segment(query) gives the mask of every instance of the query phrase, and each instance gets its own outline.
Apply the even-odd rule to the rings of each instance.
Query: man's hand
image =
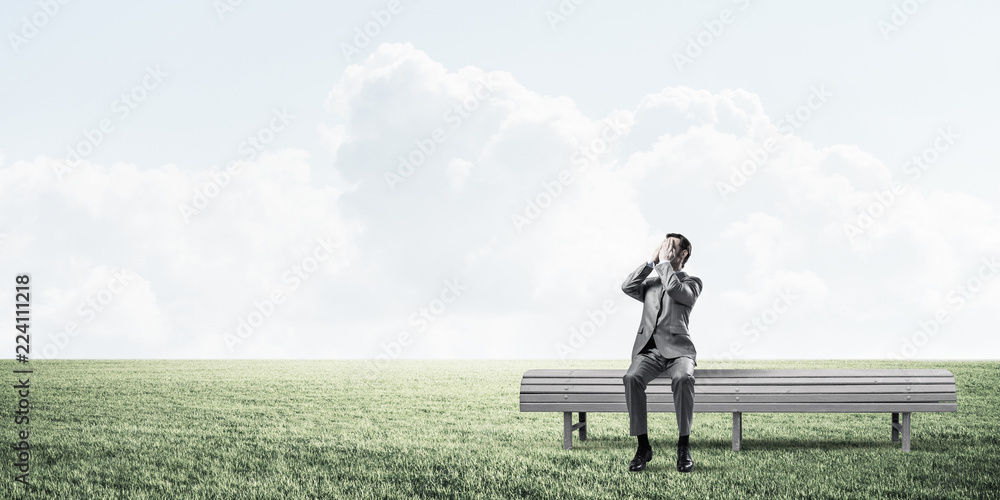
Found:
[[[670,262],[673,260],[675,251],[671,241],[669,239],[665,239],[661,245],[659,249],[657,260],[660,261],[666,261]]]
[[[654,251],[652,256],[651,259],[655,265],[656,264],[660,262],[660,256],[665,243],[667,243],[665,239]]]

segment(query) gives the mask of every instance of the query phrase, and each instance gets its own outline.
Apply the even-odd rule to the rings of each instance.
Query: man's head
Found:
[[[666,240],[673,246],[675,255],[672,264],[677,269],[682,269],[691,255],[692,246],[688,239],[679,233],[668,233],[666,236]]]

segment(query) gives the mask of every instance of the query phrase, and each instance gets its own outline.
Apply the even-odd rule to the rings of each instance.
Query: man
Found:
[[[665,371],[671,379],[671,387],[679,434],[677,468],[681,472],[691,472],[693,465],[688,440],[693,418],[696,351],[688,333],[688,318],[697,298],[703,289],[701,280],[682,271],[691,254],[691,244],[682,234],[669,233],[653,254],[652,258],[629,275],[621,287],[624,293],[644,303],[641,322],[632,351],[632,362],[623,379],[630,424],[630,435],[638,437],[638,450],[629,465],[629,471],[643,471],[653,455],[647,434],[647,400],[645,390],[649,382]],[[657,276],[647,278],[654,268]]]

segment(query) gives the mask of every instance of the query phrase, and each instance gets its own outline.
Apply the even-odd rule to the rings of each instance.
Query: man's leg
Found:
[[[657,352],[650,351],[641,353],[635,357],[623,378],[625,389],[626,404],[629,414],[631,436],[639,436],[647,433],[647,399],[645,390],[649,382],[659,376],[665,368],[665,359]]]
[[[643,351],[633,359],[631,365],[623,377],[625,392],[626,404],[630,418],[630,435],[638,437],[638,447],[635,456],[629,464],[629,471],[635,472],[644,470],[647,464],[652,458],[652,450],[647,438],[647,400],[645,390],[649,382],[661,374],[666,366],[666,361],[654,348],[650,351]]]
[[[677,467],[679,471],[688,472],[693,468],[693,462],[690,457],[689,436],[692,427],[693,415],[695,381],[694,376],[694,361],[688,357],[671,358],[668,363],[667,372],[670,377],[675,411],[679,435],[678,446],[678,460]]]
[[[671,385],[679,435],[684,436],[689,435],[692,427],[694,399],[694,388],[695,384],[693,360],[687,357],[678,357],[668,361],[667,373],[671,380]]]

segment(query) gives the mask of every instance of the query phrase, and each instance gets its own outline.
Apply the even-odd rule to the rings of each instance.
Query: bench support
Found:
[[[902,412],[902,452],[910,452],[910,438],[911,416],[911,412]]]
[[[900,441],[900,433],[902,433],[902,452],[910,452],[910,438],[911,416],[911,412],[902,412],[902,424],[899,420],[899,413],[892,413],[891,421],[892,429],[892,442]]]
[[[564,412],[564,449],[572,449],[572,433],[579,429],[580,441],[586,441],[586,412],[579,412],[579,422],[573,425],[572,416],[573,412]]]
[[[740,450],[742,435],[742,412],[733,412],[733,420],[732,443],[732,451],[738,451]]]

